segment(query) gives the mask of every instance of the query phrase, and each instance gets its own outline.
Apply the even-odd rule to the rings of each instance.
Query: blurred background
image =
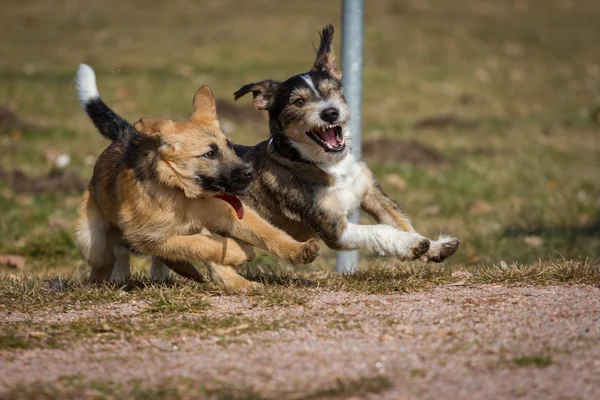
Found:
[[[502,263],[534,263],[558,258],[599,260],[600,248],[600,2],[581,0],[366,0],[363,118],[364,156],[388,193],[402,204],[419,232],[432,236],[447,232],[463,240],[458,253],[446,262],[476,267]],[[85,270],[73,243],[73,225],[80,196],[89,179],[95,160],[107,144],[79,107],[72,81],[79,62],[89,63],[96,70],[100,92],[106,103],[132,122],[143,116],[185,119],[190,115],[192,96],[201,84],[209,84],[219,100],[218,110],[224,130],[236,143],[253,144],[269,137],[265,117],[252,109],[249,98],[233,103],[232,93],[244,84],[268,78],[283,79],[308,70],[314,60],[319,30],[330,21],[336,26],[336,52],[341,47],[340,1],[202,1],[192,0],[148,1],[8,0],[0,4],[0,242],[0,253],[24,256],[26,272]],[[330,251],[310,268],[334,270],[334,255]],[[363,263],[384,261],[365,253]],[[147,261],[140,259],[137,264],[140,269]]]

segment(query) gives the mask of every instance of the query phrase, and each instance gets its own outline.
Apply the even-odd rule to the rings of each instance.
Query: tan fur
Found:
[[[218,192],[205,191],[198,181],[198,176],[215,177],[224,168],[244,165],[231,148],[219,126],[214,98],[208,86],[203,86],[194,97],[194,112],[188,122],[142,119],[134,125],[140,135],[113,142],[98,159],[90,185],[84,194],[77,223],[76,238],[79,251],[92,268],[90,282],[102,282],[108,280],[112,272],[116,248],[125,245],[139,253],[157,257],[177,272],[192,279],[201,280],[201,276],[187,260],[207,262],[212,279],[223,287],[237,289],[249,287],[249,283],[232,269],[254,258],[253,246],[266,250],[278,257],[292,263],[309,263],[318,255],[320,245],[315,239],[301,244],[262,219],[252,210],[246,207],[244,218],[240,220],[229,203],[214,197]],[[201,156],[218,146],[218,159],[209,159]]]

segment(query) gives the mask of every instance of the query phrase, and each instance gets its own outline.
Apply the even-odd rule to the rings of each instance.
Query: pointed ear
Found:
[[[340,81],[342,77],[342,73],[337,69],[334,51],[333,50],[333,39],[334,29],[332,23],[324,27],[320,35],[320,45],[317,51],[317,56],[313,67],[312,67],[311,71],[320,71],[327,72]]]
[[[142,118],[134,124],[134,129],[139,133],[143,135],[152,135],[158,132],[160,132],[161,128],[161,121],[157,121],[153,119],[147,118]]]
[[[248,93],[252,92],[253,96],[253,106],[259,110],[267,110],[271,108],[274,102],[275,95],[280,82],[271,80],[264,80],[266,81],[248,84],[242,87],[234,93],[234,99],[237,100],[242,96]]]
[[[218,128],[219,124],[216,111],[216,103],[213,92],[207,85],[202,85],[195,95],[194,94],[193,103],[194,111],[190,118],[190,122],[201,123],[206,123],[216,125]]]

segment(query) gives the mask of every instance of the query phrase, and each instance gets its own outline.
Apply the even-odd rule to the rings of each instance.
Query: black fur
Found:
[[[317,51],[317,57],[314,65],[314,69],[318,71],[327,71],[330,66],[330,60],[328,56],[332,51],[333,38],[334,32],[334,28],[332,24],[328,24],[327,26],[323,28],[320,34],[320,45]]]
[[[291,145],[289,140],[285,135],[277,134],[272,136],[269,140],[264,142],[267,146],[267,152],[272,153],[276,152],[280,156],[285,158],[293,162],[306,163],[312,163],[308,160],[304,159],[296,148]],[[255,146],[249,146],[234,144],[234,150],[239,157],[243,159],[248,152]]]
[[[236,196],[245,194],[248,187],[255,175],[253,170],[247,164],[240,164],[240,165],[231,169],[225,169],[217,176],[197,175],[197,179],[202,188],[207,191],[228,193]],[[248,176],[244,174],[248,172]]]
[[[95,98],[86,103],[85,110],[98,130],[103,136],[112,141],[118,140],[122,137],[129,134],[136,134],[135,130],[131,124],[117,114],[111,109],[99,98]]]

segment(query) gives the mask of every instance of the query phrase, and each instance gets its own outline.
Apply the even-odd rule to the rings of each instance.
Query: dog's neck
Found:
[[[275,155],[284,158],[289,161],[297,163],[310,164],[315,164],[309,160],[305,159],[295,147],[291,143],[287,136],[283,134],[272,134],[270,138],[268,143],[267,150],[270,155]]]

